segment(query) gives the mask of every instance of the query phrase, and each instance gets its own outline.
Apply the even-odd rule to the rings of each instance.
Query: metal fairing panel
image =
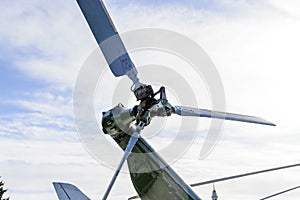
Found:
[[[56,191],[57,195],[59,199],[60,200],[90,200],[90,198],[89,198],[83,193],[75,186],[71,184],[65,183],[54,182],[53,184]]]
[[[127,160],[128,165],[132,182],[137,192],[142,200],[154,200],[158,199],[177,200],[201,200],[194,192],[177,174],[154,150],[143,138],[139,138],[139,139],[134,148],[131,154]],[[124,150],[129,139],[129,135],[123,133],[119,133],[112,136],[122,149]],[[142,157],[139,153],[143,153]],[[161,166],[167,166],[165,167],[159,167]],[[143,172],[141,173],[135,173],[137,172]]]

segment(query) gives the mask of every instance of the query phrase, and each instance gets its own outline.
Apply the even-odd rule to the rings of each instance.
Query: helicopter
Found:
[[[126,108],[121,103],[109,110],[102,113],[102,118],[101,122],[104,134],[110,135],[124,152],[124,154],[110,182],[102,199],[108,199],[109,194],[125,162],[127,162],[130,173],[131,180],[139,198],[147,200],[150,199],[184,199],[197,200],[201,198],[192,190],[190,185],[186,184],[181,178],[163,159],[149,144],[142,136],[142,130],[147,126],[151,124],[151,120],[155,117],[169,117],[175,114],[184,117],[201,117],[212,118],[258,124],[271,126],[275,126],[275,124],[261,118],[252,116],[189,107],[173,105],[168,101],[165,87],[161,86],[157,92],[154,91],[152,86],[141,82],[138,77],[138,71],[131,59],[105,6],[102,0],[76,0],[108,64],[111,71],[115,77],[126,76],[131,80],[133,84],[131,90],[136,99],[139,103],[131,108]],[[72,188],[73,186],[60,183],[55,183],[55,188]],[[88,199],[84,194],[81,199]],[[105,42],[112,39],[113,43]]]

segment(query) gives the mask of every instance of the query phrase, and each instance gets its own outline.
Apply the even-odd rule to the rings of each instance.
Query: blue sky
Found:
[[[300,44],[299,36],[300,32],[300,4],[292,1],[281,2],[276,0],[264,1],[236,1],[232,0],[204,1],[189,0],[185,1],[122,1],[113,0],[105,2],[117,27],[121,32],[143,27],[167,28],[189,36],[203,47],[216,64],[224,84],[228,111],[261,116],[278,124],[276,129],[231,123],[226,123],[219,143],[211,155],[204,160],[198,160],[197,153],[202,143],[203,135],[180,160],[172,166],[189,183],[244,172],[299,162],[299,135],[298,118],[300,97],[298,92],[299,80],[299,63],[298,55]],[[0,2],[0,22],[4,28],[0,29],[0,149],[3,153],[0,157],[0,175],[4,179],[9,190],[8,195],[13,199],[56,199],[51,181],[62,181],[74,183],[93,198],[99,198],[103,193],[113,171],[97,162],[86,151],[80,142],[73,119],[72,100],[73,87],[81,65],[96,45],[74,0],[61,1],[31,0],[5,1]],[[298,186],[299,170],[291,170],[286,172],[223,184],[217,184],[217,190],[224,199],[255,199],[288,187]],[[123,199],[135,193],[129,181],[128,174],[122,173],[111,195],[116,199]],[[194,190],[205,199],[210,199],[211,185]],[[160,143],[155,145],[156,148],[169,139],[160,137],[153,140]],[[204,133],[210,121],[204,121],[199,133]],[[299,191],[284,196],[288,199],[299,197]],[[260,183],[264,183],[267,188],[262,189]]]

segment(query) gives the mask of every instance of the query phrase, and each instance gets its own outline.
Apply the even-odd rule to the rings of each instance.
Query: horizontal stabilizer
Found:
[[[181,116],[192,116],[199,117],[216,118],[220,119],[237,121],[251,123],[261,124],[266,125],[275,126],[275,124],[261,118],[252,116],[243,115],[230,113],[224,112],[215,111],[204,109],[193,108],[180,106],[175,106],[174,109],[175,109],[175,113]]]
[[[59,200],[90,200],[90,198],[89,198],[83,193],[75,186],[71,184],[65,183],[54,182],[53,184],[57,194]]]

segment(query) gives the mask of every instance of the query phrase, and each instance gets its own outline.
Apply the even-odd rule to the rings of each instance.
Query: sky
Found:
[[[268,168],[298,163],[300,150],[299,144],[300,138],[299,117],[300,107],[299,80],[300,24],[300,5],[299,1],[261,0],[250,1],[222,0],[205,1],[187,0],[183,1],[173,0],[164,1],[104,0],[109,12],[120,33],[140,28],[162,28],[178,32],[191,38],[203,48],[214,62],[223,82],[226,98],[226,110],[230,112],[259,116],[275,123],[277,127],[269,127],[231,122],[225,122],[220,140],[212,152],[204,160],[198,157],[210,120],[201,120],[198,137],[190,148],[172,166],[175,170],[187,183],[191,183]],[[0,5],[0,69],[0,152],[0,174],[8,190],[7,195],[14,199],[57,199],[51,182],[56,181],[74,183],[91,198],[96,199],[101,197],[114,171],[95,160],[80,141],[73,118],[73,110],[72,106],[74,86],[81,65],[97,46],[75,1],[41,0],[1,0]],[[282,190],[299,185],[299,169],[295,168],[216,184],[219,199],[257,199]],[[128,173],[123,172],[119,177],[111,193],[111,199],[124,199],[136,194],[130,182]],[[148,140],[157,149],[169,140],[172,129],[165,128],[165,137],[158,135]],[[212,184],[193,189],[202,199],[211,199]],[[300,196],[300,191],[295,190],[276,199],[295,199]],[[204,108],[210,105],[208,101],[203,101]],[[206,98],[199,93],[199,99]]]

